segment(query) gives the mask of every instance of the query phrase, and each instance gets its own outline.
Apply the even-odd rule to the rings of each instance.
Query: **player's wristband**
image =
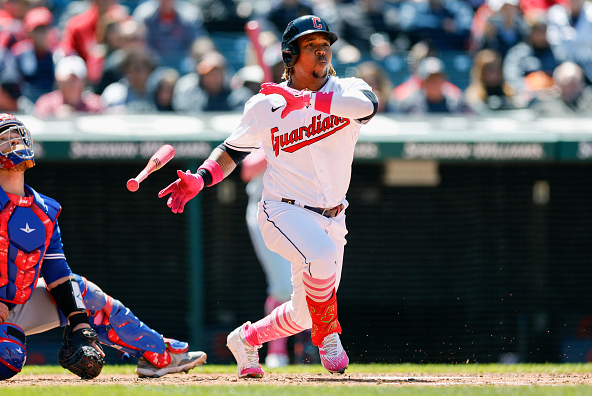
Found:
[[[322,92],[317,92],[314,96],[314,104],[313,102],[314,109],[320,111],[324,113],[330,114],[331,104],[332,100],[333,92],[324,93]]]
[[[212,182],[206,187],[209,187],[218,183],[223,180],[224,176],[223,170],[217,162],[213,160],[207,159],[198,169],[198,171],[202,169],[206,170],[210,173],[212,177]]]

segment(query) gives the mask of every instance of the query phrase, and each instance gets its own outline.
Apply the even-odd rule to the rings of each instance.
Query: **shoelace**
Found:
[[[323,351],[324,349],[328,356],[333,357],[339,355],[343,349],[338,336],[336,332],[324,338],[322,345]]]
[[[260,367],[258,353],[257,351],[258,349],[257,347],[253,347],[249,345],[245,342],[243,342],[245,345],[245,352],[250,366]]]

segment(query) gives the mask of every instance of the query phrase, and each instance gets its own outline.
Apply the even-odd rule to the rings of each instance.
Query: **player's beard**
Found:
[[[316,79],[324,79],[328,77],[329,73],[329,66],[326,67],[321,70],[323,71],[318,72],[315,70],[312,71],[312,76]]]

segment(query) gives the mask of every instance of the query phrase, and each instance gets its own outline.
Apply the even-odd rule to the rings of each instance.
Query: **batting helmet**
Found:
[[[29,131],[22,122],[17,119],[14,115],[4,113],[0,115],[0,169],[9,169],[23,162],[29,161],[29,167],[34,166],[34,159],[33,142]]]
[[[307,15],[298,18],[290,22],[287,26],[282,37],[282,56],[284,64],[287,68],[291,68],[295,64],[299,54],[297,45],[295,41],[302,36],[314,33],[323,32],[327,34],[331,45],[338,39],[338,35],[330,31],[325,21],[316,16],[311,15]]]
[[[19,373],[22,369],[26,360],[25,335],[24,331],[19,327],[10,323],[0,323],[0,380],[8,379]]]

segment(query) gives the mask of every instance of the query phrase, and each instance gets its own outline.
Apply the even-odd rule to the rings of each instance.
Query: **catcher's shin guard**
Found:
[[[18,326],[14,324],[5,322],[0,324],[0,380],[8,379],[14,376],[20,372],[25,364],[27,354],[26,349],[26,339],[24,331]]]
[[[337,311],[336,294],[334,290],[332,296],[327,302],[313,302],[307,295],[306,299],[308,306],[310,315],[313,323],[312,326],[311,338],[314,345],[319,346],[327,335],[334,333],[341,334],[342,330],[338,318]]]
[[[151,352],[157,354],[165,354],[166,347],[163,336],[147,326],[119,301],[106,294],[98,286],[78,275],[74,275],[80,286],[91,326],[97,333],[101,343],[128,353],[132,356],[139,357],[146,352]]]

